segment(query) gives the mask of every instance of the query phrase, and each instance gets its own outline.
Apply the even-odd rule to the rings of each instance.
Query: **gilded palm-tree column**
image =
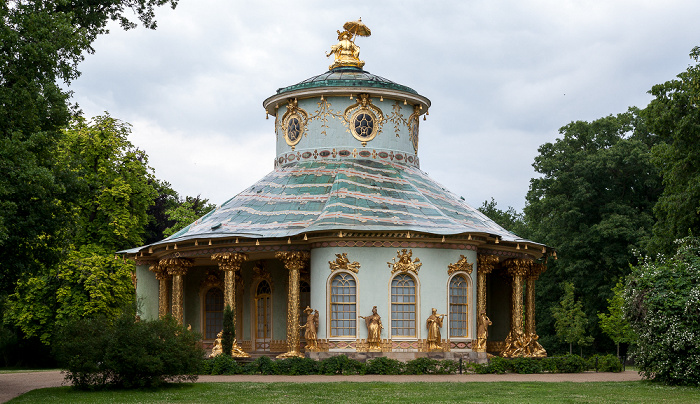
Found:
[[[497,256],[489,256],[479,255],[477,263],[477,342],[474,348],[474,352],[486,352],[488,333],[488,327],[491,323],[486,314],[486,275],[490,274],[499,260]]]
[[[546,270],[546,266],[542,264],[534,263],[531,266],[527,276],[526,303],[525,333],[528,343],[525,349],[527,357],[544,357],[547,355],[545,350],[537,341],[539,337],[536,332],[535,309],[535,283],[541,273],[542,273]]]
[[[287,323],[287,352],[277,356],[277,358],[298,357],[305,356],[299,352],[299,305],[300,293],[299,282],[300,272],[307,264],[310,258],[310,253],[303,251],[292,251],[290,252],[280,252],[275,255],[276,258],[281,260],[285,264],[285,268],[289,270],[289,285],[288,300]]]
[[[233,313],[233,328],[236,329],[236,287],[235,282],[236,274],[241,268],[242,263],[248,259],[247,253],[216,253],[211,256],[212,260],[218,261],[219,269],[224,272],[224,303],[230,307]],[[234,339],[232,350],[232,356],[237,357],[250,357],[238,345],[236,339]]]
[[[512,288],[512,306],[511,329],[505,341],[505,348],[501,355],[505,357],[519,357],[525,355],[526,338],[523,329],[523,296],[522,289],[524,276],[528,274],[531,262],[523,259],[512,259],[507,262],[508,272],[513,277]]]
[[[150,265],[149,270],[155,273],[156,278],[159,282],[159,289],[158,310],[159,318],[162,318],[167,315],[170,302],[170,297],[168,281],[169,281],[171,277],[168,273],[166,268],[162,267],[159,263]]]
[[[172,314],[179,324],[184,324],[184,292],[183,277],[194,262],[185,258],[168,258],[166,259],[162,259],[159,264],[167,269],[168,274],[172,276],[173,280],[172,293]]]

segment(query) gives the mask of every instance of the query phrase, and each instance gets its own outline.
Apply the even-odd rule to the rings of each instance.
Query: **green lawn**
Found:
[[[536,382],[444,383],[386,383],[382,382],[364,383],[339,382],[335,383],[203,383],[172,385],[158,390],[126,391],[114,390],[94,392],[84,392],[65,387],[34,390],[9,402],[14,403],[61,402],[72,403],[125,403],[178,402],[195,403],[204,402],[281,403],[295,402],[314,403],[366,403],[379,404],[396,402],[405,403],[428,402],[432,403],[445,402],[549,403],[679,403],[700,402],[700,389],[685,387],[669,387],[645,381],[637,382],[555,383]]]

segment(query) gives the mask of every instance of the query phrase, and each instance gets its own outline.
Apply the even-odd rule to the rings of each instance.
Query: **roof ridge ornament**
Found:
[[[343,25],[344,31],[337,31],[339,43],[332,46],[330,52],[326,54],[327,58],[334,54],[335,58],[334,63],[328,67],[332,70],[339,67],[356,67],[361,69],[365,63],[359,59],[360,48],[354,43],[355,37],[359,36],[370,37],[371,31],[363,22],[362,24],[361,18],[356,21],[351,21],[347,22]]]

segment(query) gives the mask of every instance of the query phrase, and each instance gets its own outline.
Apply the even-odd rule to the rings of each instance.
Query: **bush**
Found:
[[[600,372],[622,372],[622,364],[620,360],[614,355],[609,354],[604,356],[599,355],[595,355],[591,357],[588,361],[588,370],[596,370]]]
[[[673,257],[641,258],[639,263],[628,276],[625,291],[625,314],[638,336],[638,341],[632,355],[636,365],[644,376],[672,385],[700,385],[700,350],[697,345],[700,338],[700,289],[700,237],[687,237],[678,241],[679,248]]]
[[[544,357],[546,358],[542,358],[539,360],[540,370],[542,372],[548,372],[553,373],[557,372],[557,359],[554,357]]]
[[[351,359],[344,355],[339,355],[322,360],[319,365],[319,373],[327,375],[344,374],[342,375],[365,374],[365,365],[357,360]]]
[[[510,367],[514,373],[525,374],[540,373],[541,369],[540,360],[533,358],[515,358],[510,361]]]
[[[497,374],[501,374],[506,373],[509,369],[509,361],[506,359],[498,356],[494,356],[496,357],[491,358],[488,363],[482,370],[483,373]]]
[[[556,356],[552,358],[556,366],[556,372],[561,373],[579,373],[584,372],[587,368],[587,363],[585,359],[577,355],[572,354],[568,354],[563,356]]]
[[[431,374],[436,374],[438,370],[438,361],[430,358],[422,357],[424,358],[417,358],[406,363],[406,373],[414,375]]]
[[[448,359],[439,361],[438,366],[438,374],[455,374],[459,372],[459,361],[447,360]]]
[[[273,360],[266,356],[261,356],[256,359],[252,362],[245,365],[243,369],[242,373],[247,374],[274,375],[279,374],[277,362]]]
[[[90,389],[110,385],[128,388],[155,387],[167,381],[196,381],[203,359],[204,351],[199,343],[200,335],[186,329],[170,317],[153,321],[135,321],[135,309],[124,310],[116,321],[111,322],[103,318],[89,318],[72,320],[57,330],[54,345],[54,353],[59,362],[66,370],[66,379],[79,389]]]
[[[405,364],[400,361],[393,359],[385,357],[378,357],[368,361],[366,365],[366,374],[389,375],[396,375],[404,373],[405,368]]]
[[[318,362],[309,358],[288,358],[286,359],[276,361],[279,374],[288,375],[306,375],[317,374],[319,366]]]
[[[243,368],[233,357],[221,354],[211,359],[204,362],[210,362],[210,370],[208,374],[215,375],[231,375],[240,374],[243,372]]]

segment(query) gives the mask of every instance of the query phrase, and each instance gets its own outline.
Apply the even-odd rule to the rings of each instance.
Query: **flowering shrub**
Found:
[[[675,255],[669,258],[661,256],[654,259],[647,257],[641,259],[628,278],[625,293],[625,313],[639,338],[633,354],[637,366],[644,377],[657,380],[668,384],[691,385],[700,385],[700,238],[688,237],[678,241],[679,247]]]

